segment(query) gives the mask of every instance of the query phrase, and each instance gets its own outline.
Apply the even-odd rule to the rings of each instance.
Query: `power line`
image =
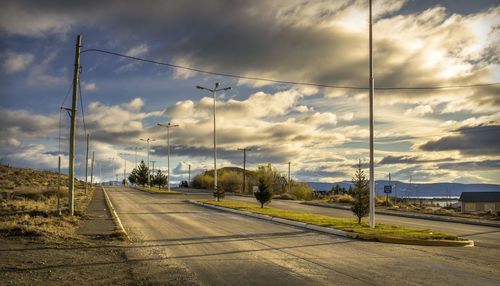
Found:
[[[100,49],[88,49],[81,52],[81,53],[90,52],[98,52],[130,59],[140,61],[181,69],[207,74],[220,76],[259,81],[264,81],[276,83],[290,84],[312,86],[330,88],[360,90],[368,90],[368,87],[348,86],[324,84],[318,83],[300,82],[254,77],[238,75],[226,73],[209,71],[191,67],[184,66],[163,62],[147,59],[127,55]],[[486,83],[466,85],[431,86],[427,87],[375,87],[375,90],[434,90],[445,89],[466,88],[483,87],[496,85],[500,85],[500,82],[496,82],[492,83]]]

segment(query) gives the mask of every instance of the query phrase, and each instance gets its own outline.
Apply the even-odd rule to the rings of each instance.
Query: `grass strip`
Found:
[[[359,225],[356,219],[348,219],[331,217],[323,215],[308,213],[292,211],[268,207],[260,208],[260,206],[241,202],[227,200],[218,202],[211,200],[196,200],[204,203],[219,206],[245,211],[287,219],[330,228],[370,235],[379,235],[387,237],[406,239],[437,240],[459,240],[455,234],[451,234],[425,229],[409,228],[398,226],[376,223],[374,228],[369,228],[369,223],[363,221]]]
[[[183,193],[175,191],[161,190],[157,188],[147,187],[145,187],[139,186],[139,188],[150,191],[161,194],[169,194],[178,195],[182,195]]]

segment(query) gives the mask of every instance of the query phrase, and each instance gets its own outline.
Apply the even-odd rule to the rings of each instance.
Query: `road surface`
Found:
[[[186,199],[207,196],[196,192],[186,195],[169,195],[151,194],[121,187],[107,188],[109,196],[123,224],[133,241],[126,251],[127,260],[137,263],[138,275],[142,275],[151,282],[159,283],[168,277],[169,266],[173,266],[192,277],[192,283],[202,285],[399,285],[499,285],[500,251],[494,248],[477,247],[471,248],[429,247],[390,244],[357,240],[332,235],[328,235],[258,219],[210,209],[187,203]]]

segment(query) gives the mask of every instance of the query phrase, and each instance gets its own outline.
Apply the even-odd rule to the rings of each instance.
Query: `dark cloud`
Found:
[[[50,152],[45,152],[42,154],[52,155],[56,156],[61,155],[68,156],[69,154],[68,152],[64,152],[52,151],[48,151]]]
[[[432,160],[428,159],[424,159],[417,156],[403,155],[405,156],[394,156],[388,155],[390,156],[386,156],[377,164],[380,165],[401,164],[414,164],[419,163],[438,162],[449,161],[453,161],[453,159],[451,158],[439,159]]]
[[[456,130],[457,135],[447,136],[434,141],[429,141],[419,147],[422,151],[451,151],[456,150],[465,155],[496,155],[500,154],[500,125],[477,125],[479,126],[461,128]]]
[[[500,160],[486,160],[484,161],[479,161],[475,162],[471,161],[466,162],[450,163],[439,164],[438,167],[440,169],[446,169],[464,171],[468,171],[472,170],[477,171],[483,170],[486,171],[491,170],[495,170],[499,171],[500,169]]]
[[[338,177],[349,177],[349,174],[346,173],[342,171],[337,171],[317,170],[302,170],[293,173],[293,176],[296,176],[302,178],[314,178],[314,179]]]

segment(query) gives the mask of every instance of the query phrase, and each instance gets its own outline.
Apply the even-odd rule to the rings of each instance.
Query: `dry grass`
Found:
[[[84,212],[92,196],[90,187],[86,195],[81,187],[83,182],[77,181],[75,185],[75,216],[70,216],[66,214],[68,207],[68,189],[65,185],[59,192],[60,198],[60,208],[63,212],[60,217],[57,211],[57,174],[52,172],[0,166],[0,236],[25,236],[39,238],[45,241],[57,241],[77,238],[74,232],[79,223],[79,218]],[[68,183],[66,174],[66,183]]]
[[[330,202],[347,203],[352,203],[354,200],[350,195],[346,194],[342,195],[334,195],[330,198]]]

